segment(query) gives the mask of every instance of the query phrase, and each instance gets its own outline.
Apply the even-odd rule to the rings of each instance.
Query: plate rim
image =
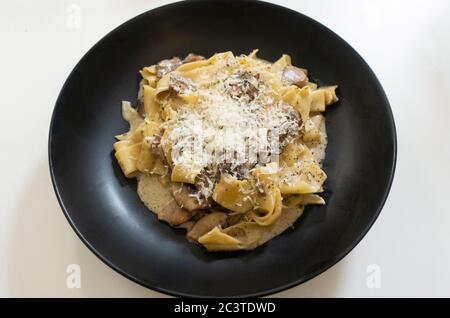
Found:
[[[290,14],[297,15],[314,25],[325,30],[347,45],[348,47],[359,59],[368,72],[368,76],[372,77],[381,93],[384,104],[386,106],[390,127],[392,131],[392,157],[389,174],[389,180],[376,211],[366,226],[354,242],[347,248],[322,268],[298,279],[286,284],[256,292],[236,295],[224,296],[229,298],[254,297],[260,297],[275,294],[300,285],[322,274],[332,268],[349,254],[361,241],[367,234],[375,223],[384,207],[392,186],[396,171],[398,144],[396,127],[394,117],[391,106],[384,89],[373,70],[358,52],[345,40],[336,33],[323,24],[298,11],[277,4],[264,1],[242,0],[237,0],[236,2],[257,4],[266,7],[285,11]],[[115,265],[109,258],[105,256],[93,246],[83,235],[78,229],[62,199],[60,191],[54,170],[52,156],[52,145],[55,116],[58,107],[61,103],[62,94],[76,71],[79,67],[102,42],[112,34],[126,27],[143,16],[151,14],[155,11],[183,5],[189,5],[189,2],[207,3],[208,0],[185,0],[171,3],[154,8],[141,13],[122,23],[110,31],[102,37],[87,51],[83,55],[70,72],[59,92],[51,116],[48,139],[48,156],[49,168],[52,184],[56,197],[65,217],[73,230],[86,247],[100,260],[115,272],[140,285],[151,290],[175,297],[193,297],[212,298],[218,296],[212,295],[204,295],[189,293],[168,289],[145,282]],[[222,4],[227,1],[221,0]]]

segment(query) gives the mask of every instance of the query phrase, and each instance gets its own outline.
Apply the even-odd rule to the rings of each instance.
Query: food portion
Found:
[[[129,131],[117,136],[114,144],[115,156],[125,176],[138,179],[138,195],[148,208],[169,225],[186,229],[188,240],[201,245],[211,251],[249,250],[261,245],[291,226],[301,215],[306,204],[326,204],[320,196],[326,176],[321,166],[325,153],[327,138],[323,113],[327,106],[337,102],[336,86],[320,87],[309,81],[307,70],[292,65],[290,56],[284,55],[274,63],[258,58],[256,49],[251,54],[236,56],[231,52],[218,53],[207,59],[199,55],[190,54],[183,59],[174,57],[142,69],[137,108],[132,107],[129,102],[122,102],[122,116],[130,125]]]

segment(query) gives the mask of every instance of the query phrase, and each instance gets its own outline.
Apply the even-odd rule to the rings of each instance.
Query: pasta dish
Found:
[[[319,86],[309,80],[307,70],[292,65],[290,56],[284,55],[273,63],[257,57],[258,49],[247,55],[236,56],[231,52],[218,53],[207,59],[191,53],[183,59],[175,57],[141,69],[142,79],[139,86],[138,103],[135,108],[128,102],[122,102],[122,116],[130,125],[129,131],[117,136],[113,146],[118,164],[127,178],[137,178],[137,194],[148,208],[169,225],[186,229],[188,240],[201,245],[210,251],[250,250],[268,241],[293,225],[302,214],[306,205],[326,203],[321,196],[326,175],[322,168],[327,142],[324,113],[327,106],[337,102],[336,86]]]

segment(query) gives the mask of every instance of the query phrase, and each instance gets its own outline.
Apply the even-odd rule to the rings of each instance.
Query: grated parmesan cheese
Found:
[[[209,81],[209,85],[199,85],[194,93],[198,96],[198,103],[194,105],[186,104],[179,106],[164,125],[166,130],[170,131],[169,138],[172,145],[172,160],[175,165],[180,164],[192,171],[210,171],[210,175],[206,176],[205,181],[194,196],[206,198],[211,196],[215,184],[214,180],[219,173],[226,173],[232,176],[243,178],[247,177],[249,172],[256,164],[272,162],[277,159],[281,151],[280,146],[280,139],[288,136],[295,137],[299,129],[299,119],[295,109],[275,97],[270,83],[265,82],[264,77],[258,73],[252,73],[238,68],[233,73],[221,71],[217,73],[215,80]]]

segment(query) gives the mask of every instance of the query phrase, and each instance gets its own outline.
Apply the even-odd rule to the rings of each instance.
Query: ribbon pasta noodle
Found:
[[[129,131],[117,136],[113,148],[118,165],[126,178],[136,178],[138,182],[137,191],[143,203],[161,219],[172,226],[186,228],[188,240],[201,245],[210,251],[230,251],[255,248],[286,230],[302,215],[305,206],[326,204],[321,195],[326,177],[322,167],[327,141],[324,114],[328,106],[337,102],[336,86],[319,86],[309,80],[308,71],[292,65],[291,57],[285,54],[273,63],[257,57],[258,49],[247,55],[235,55],[231,52],[216,53],[208,59],[191,53],[183,59],[176,57],[142,68],[137,107],[133,108],[129,102],[122,102],[122,116],[130,125]]]

